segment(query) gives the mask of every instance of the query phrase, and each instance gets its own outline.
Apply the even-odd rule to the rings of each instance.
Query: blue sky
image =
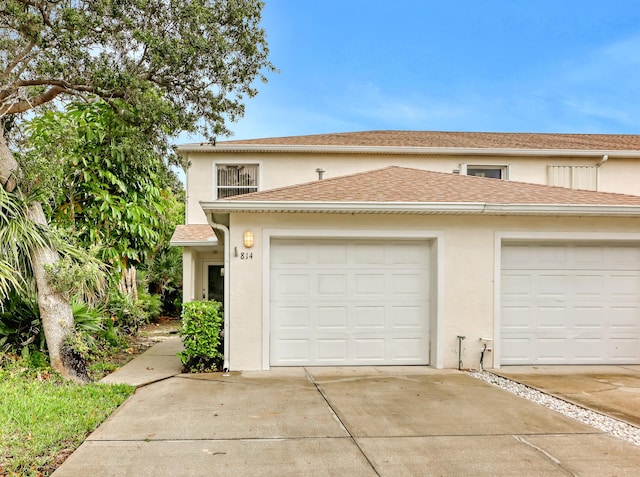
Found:
[[[640,133],[640,2],[629,0],[594,1],[590,0],[392,0],[266,0],[263,21],[271,51],[271,59],[281,73],[269,75],[269,84],[259,84],[259,95],[247,101],[245,118],[230,126],[236,139],[382,129],[468,131],[611,133]]]

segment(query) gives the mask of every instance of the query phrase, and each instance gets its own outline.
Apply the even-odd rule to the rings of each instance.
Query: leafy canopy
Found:
[[[243,100],[256,94],[254,79],[266,80],[263,72],[275,70],[267,58],[268,50],[264,30],[259,26],[263,2],[255,0],[5,0],[0,5],[0,117],[25,112],[66,95],[101,97],[149,137],[160,141],[181,131],[198,132],[212,139],[217,135],[227,134],[226,120],[234,121],[244,113]]]
[[[181,210],[170,188],[172,173],[157,152],[139,139],[136,128],[121,120],[105,102],[92,102],[88,103],[71,103],[64,112],[48,111],[29,122],[26,127],[27,139],[19,160],[27,182],[35,189],[49,191],[50,199],[48,203],[52,224],[69,231],[79,245],[87,250],[94,244],[100,247],[102,260],[112,265],[118,273],[129,264],[143,262],[167,236],[176,224],[176,210]]]

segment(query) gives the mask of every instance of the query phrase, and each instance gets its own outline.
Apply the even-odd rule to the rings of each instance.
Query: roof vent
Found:
[[[322,180],[323,178],[323,173],[324,175],[325,170],[321,168],[317,168],[315,171],[318,175],[318,180]]]

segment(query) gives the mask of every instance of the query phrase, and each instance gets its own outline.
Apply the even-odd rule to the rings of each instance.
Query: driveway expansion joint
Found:
[[[375,474],[380,477],[381,475],[369,457],[364,451],[360,444],[352,434],[338,414],[321,388],[305,366],[304,371],[310,381],[315,387],[320,394],[335,418],[340,424],[344,430],[348,434],[348,438],[352,442],[361,454]]]

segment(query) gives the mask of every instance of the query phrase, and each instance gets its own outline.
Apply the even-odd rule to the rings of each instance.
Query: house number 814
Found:
[[[243,260],[249,260],[253,259],[253,253],[251,252],[241,252],[240,255],[240,259]]]

